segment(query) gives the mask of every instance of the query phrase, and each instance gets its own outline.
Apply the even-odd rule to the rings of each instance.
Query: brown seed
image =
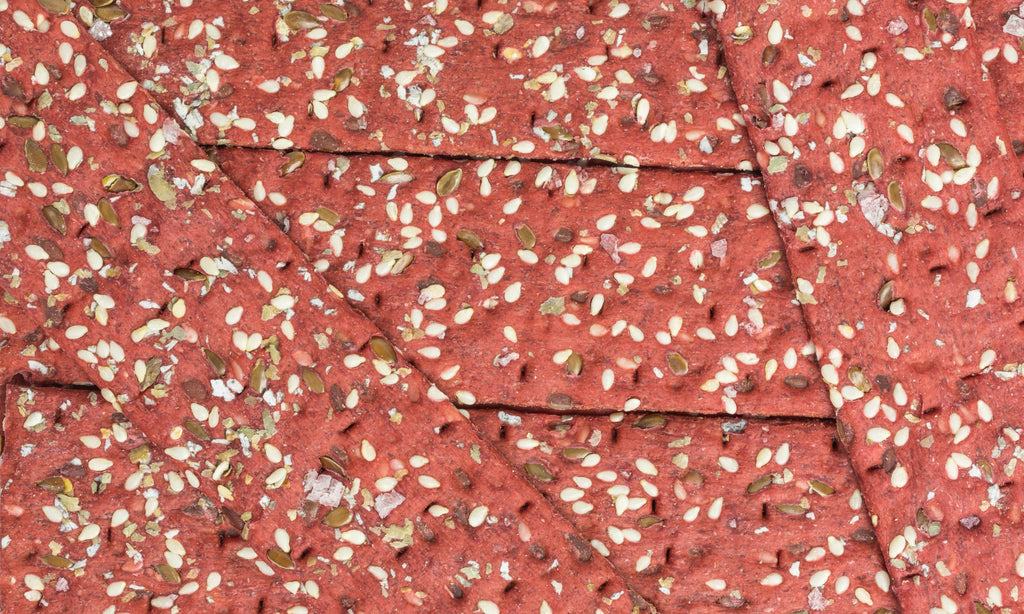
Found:
[[[24,144],[25,155],[28,162],[29,168],[32,172],[46,172],[48,165],[48,161],[45,153],[39,143],[32,139],[27,139]]]
[[[272,548],[267,550],[267,556],[274,564],[283,569],[290,569],[294,568],[294,564],[290,556],[283,551],[277,548]]]
[[[165,581],[169,583],[177,584],[181,582],[181,578],[179,572],[173,567],[165,563],[161,563],[153,566],[153,568],[161,577]]]
[[[775,509],[783,513],[790,515],[801,515],[807,512],[805,509],[799,505],[789,504],[782,504],[778,505],[774,505]]]
[[[101,218],[108,223],[120,229],[120,223],[118,215],[106,197],[102,197],[97,202],[97,207],[100,213]]]
[[[958,594],[962,596],[966,593],[968,586],[968,576],[966,572],[960,572],[955,576],[953,581],[954,589]]]
[[[685,375],[688,371],[688,362],[678,353],[669,353],[666,357],[669,368],[675,375]]]
[[[42,557],[41,560],[44,564],[57,568],[68,569],[73,565],[73,562],[67,558],[59,555],[50,554]]]
[[[62,15],[67,13],[70,8],[70,2],[67,0],[38,0],[39,5],[46,10]]]
[[[573,403],[572,399],[568,394],[555,392],[548,395],[547,400],[547,404],[549,408],[559,410],[567,410],[571,409]]]
[[[353,69],[347,67],[339,70],[334,74],[332,87],[335,92],[340,92],[344,90],[349,86],[354,73]]]
[[[573,352],[569,357],[566,363],[566,371],[569,376],[578,376],[581,374],[583,366],[583,360],[580,354]]]
[[[554,480],[554,476],[549,472],[545,466],[539,463],[525,463],[524,468],[529,475],[542,482],[549,482]]]
[[[761,58],[762,64],[766,66],[770,65],[775,62],[778,56],[778,47],[774,45],[768,45],[763,49]]]
[[[211,437],[204,427],[198,422],[187,418],[184,423],[185,428],[198,439],[202,441],[210,441]]]
[[[456,237],[459,241],[463,243],[472,250],[483,248],[483,244],[477,235],[470,231],[462,229],[457,232]]]
[[[882,284],[877,293],[877,303],[880,309],[884,311],[888,311],[894,299],[894,285],[892,280],[888,280]]]
[[[320,3],[319,8],[321,13],[330,19],[337,21],[346,21],[348,18],[348,14],[343,8],[331,3]]]
[[[66,156],[58,143],[52,143],[50,147],[50,158],[56,168],[65,176],[67,175],[69,168],[68,162]]]
[[[322,394],[325,390],[325,386],[323,381],[317,372],[311,368],[307,367],[302,367],[301,369],[302,379],[311,392],[318,394]]]
[[[877,148],[873,148],[867,153],[866,164],[868,172],[872,179],[877,180],[882,174],[884,169],[884,165],[881,152]]]
[[[119,193],[139,190],[139,184],[131,178],[128,178],[115,174],[104,176],[101,182],[105,190],[112,193]]]
[[[301,151],[293,151],[285,154],[286,161],[281,166],[279,170],[280,177],[283,177],[299,169],[304,165],[306,158],[305,153]]]
[[[95,13],[96,16],[103,21],[109,23],[125,17],[128,15],[124,9],[114,3],[96,8]]]
[[[347,477],[343,468],[339,462],[332,457],[327,455],[324,455],[319,457],[320,462],[323,469],[331,472],[341,477]]]
[[[283,20],[290,29],[294,31],[319,27],[321,25],[319,20],[314,16],[307,12],[298,10],[294,10],[284,15]]]
[[[951,86],[946,89],[943,95],[943,100],[946,107],[950,110],[956,109],[964,104],[968,101],[968,98],[964,96],[957,90]]]
[[[454,192],[460,185],[463,172],[461,168],[446,172],[438,181],[436,187],[436,192],[439,196],[444,197]]]
[[[160,374],[160,370],[162,366],[162,361],[158,358],[154,357],[147,360],[145,367],[144,379],[140,383],[140,391],[145,391],[155,383]]]
[[[784,378],[784,383],[788,386],[795,389],[806,389],[809,385],[809,381],[806,376],[798,375],[791,375]]]
[[[343,526],[349,522],[350,522],[352,515],[350,510],[342,505],[331,510],[326,514],[323,522],[329,527],[336,528]]]
[[[569,243],[574,239],[574,235],[573,231],[564,227],[560,227],[555,233],[553,237],[556,242],[565,243]]]
[[[934,32],[938,29],[936,17],[933,11],[929,8],[925,7],[922,13],[924,20],[927,25],[930,32]]]
[[[111,254],[102,241],[96,238],[92,238],[89,242],[90,249],[91,249],[101,256],[101,258],[107,259],[111,258]]]
[[[647,430],[664,427],[666,424],[666,419],[662,414],[652,413],[641,417],[633,423],[633,427],[643,430]]]
[[[226,373],[226,364],[221,357],[219,357],[216,353],[209,349],[204,348],[204,353],[207,359],[213,368],[218,377],[223,377]]]
[[[62,477],[50,477],[37,482],[36,485],[46,491],[55,494],[66,494],[70,492],[72,487],[70,481]]]
[[[206,274],[200,271],[194,269],[182,267],[174,270],[173,273],[178,277],[187,281],[201,281],[205,282],[208,278]]]
[[[656,516],[645,516],[638,519],[637,524],[642,528],[648,528],[664,522],[664,519]]]
[[[756,479],[747,486],[746,492],[749,494],[754,494],[768,487],[773,481],[773,476],[770,474],[766,474]]]
[[[588,542],[579,536],[573,533],[570,533],[565,535],[569,542],[573,547],[577,560],[581,562],[587,562],[591,560],[592,556],[591,548]]]
[[[369,342],[371,349],[378,358],[390,364],[397,364],[397,355],[391,343],[385,338],[378,336],[372,336]]]
[[[522,224],[515,227],[515,232],[518,239],[526,250],[532,250],[536,244],[536,237],[531,228],[527,224]]]
[[[55,207],[51,205],[43,206],[42,213],[44,218],[51,227],[62,235],[66,234],[66,223],[63,214]]]

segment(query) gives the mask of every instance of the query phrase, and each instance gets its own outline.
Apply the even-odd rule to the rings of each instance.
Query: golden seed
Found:
[[[903,212],[905,209],[900,188],[898,182],[893,181],[888,184],[888,198],[889,200],[897,211]]]
[[[349,86],[354,73],[353,69],[347,67],[341,69],[334,75],[333,82],[333,90],[336,92],[341,92]]]
[[[91,238],[89,244],[91,249],[101,256],[101,258],[108,259],[111,257],[110,252],[102,242],[102,241],[97,238]]]
[[[861,367],[853,366],[848,371],[848,378],[855,387],[862,392],[866,393],[870,391],[871,385],[866,375],[865,376]]]
[[[302,378],[305,383],[311,392],[319,394],[324,392],[325,388],[323,381],[316,371],[311,368],[303,366],[301,369]]]
[[[112,4],[116,0],[90,0],[90,2],[94,8],[98,8]]]
[[[66,569],[71,567],[74,563],[72,561],[62,556],[50,554],[41,558],[41,561],[45,564],[53,567]]]
[[[58,143],[52,143],[50,147],[50,158],[56,168],[65,176],[68,174],[69,166],[66,156]]]
[[[955,170],[959,170],[967,166],[967,163],[959,149],[948,143],[941,142],[936,144],[940,152],[941,157],[949,166]]]
[[[321,26],[320,21],[314,16],[307,12],[298,10],[294,10],[284,15],[284,20],[286,24],[292,30],[312,29]]]
[[[753,29],[747,25],[741,25],[736,27],[731,35],[734,41],[738,44],[743,44],[753,38],[754,34]]]
[[[200,271],[194,269],[182,267],[183,268],[178,268],[173,271],[175,275],[187,281],[206,281],[208,278],[206,274]]]
[[[319,207],[316,212],[317,212],[319,219],[332,226],[337,225],[340,221],[340,217],[338,213],[326,207]]]
[[[569,357],[566,363],[566,371],[568,375],[577,376],[582,372],[583,364],[583,360],[580,354],[573,352]]]
[[[250,381],[249,385],[251,389],[255,391],[259,394],[263,393],[266,384],[265,375],[265,368],[263,359],[261,358],[256,361],[253,367],[250,377]]]
[[[176,199],[176,190],[174,186],[164,178],[162,170],[158,172],[154,172],[148,175],[147,180],[151,192],[161,201],[168,204],[173,203]]]
[[[32,172],[45,172],[47,168],[48,164],[46,155],[39,143],[31,139],[26,139],[24,146],[25,155],[28,162],[29,168]]]
[[[155,383],[160,374],[160,370],[162,363],[159,358],[154,357],[147,360],[144,377],[140,385],[140,390],[145,391]]]
[[[119,217],[107,198],[101,197],[97,203],[97,208],[98,208],[102,219],[108,223],[120,229],[120,224]]]
[[[777,59],[778,55],[778,48],[774,45],[767,45],[762,52],[761,60],[763,64],[767,66],[771,64]]]
[[[51,477],[38,481],[36,485],[46,491],[55,494],[66,494],[71,492],[72,486],[69,480],[63,477]]]
[[[326,514],[323,523],[332,528],[338,528],[350,522],[352,515],[349,509],[343,506],[339,506],[331,510]]]
[[[15,127],[25,129],[33,129],[37,123],[41,121],[37,116],[11,116],[6,119],[8,124]]]
[[[209,441],[211,438],[209,434],[203,426],[198,422],[191,419],[186,419],[184,423],[185,428],[198,439],[202,441]]]
[[[793,515],[803,515],[806,511],[804,508],[798,505],[788,504],[782,504],[773,506],[779,511],[786,514]]]
[[[498,19],[493,26],[493,31],[497,34],[501,35],[506,33],[511,30],[514,24],[514,20],[510,14],[503,13]]]
[[[348,18],[348,13],[340,7],[331,3],[320,3],[319,8],[321,13],[330,19],[337,21],[346,21]]]
[[[590,451],[584,448],[572,447],[566,448],[562,451],[563,456],[572,460],[581,459],[585,457],[590,454]]]
[[[782,254],[780,250],[773,250],[767,257],[763,259],[757,264],[760,269],[767,269],[772,267],[780,261],[782,257]]]
[[[346,477],[346,473],[340,463],[330,456],[324,455],[319,457],[320,462],[323,469],[336,474],[342,477]]]
[[[123,18],[127,16],[127,12],[119,6],[113,3],[111,4],[96,8],[95,13],[96,17],[107,23]]]
[[[746,492],[749,494],[754,494],[768,487],[773,481],[773,476],[770,474],[766,474],[756,479],[747,486]]]
[[[699,472],[691,469],[682,477],[682,483],[694,486],[699,486],[703,485],[704,481],[704,476]]]
[[[402,255],[394,264],[391,270],[391,274],[398,275],[402,273],[411,265],[415,258],[414,253],[408,252]]]
[[[139,184],[131,178],[128,178],[115,174],[104,176],[101,182],[105,190],[112,193],[117,193],[135,191],[139,189]]]
[[[688,362],[678,353],[669,353],[667,356],[668,366],[673,373],[677,375],[685,375],[688,371]]]
[[[67,13],[70,8],[70,2],[67,0],[38,0],[39,5],[46,10],[62,15]]]
[[[831,495],[835,493],[835,489],[830,485],[824,482],[817,480],[810,480],[809,484],[812,489],[819,494],[827,496]]]
[[[524,249],[531,250],[536,246],[536,236],[530,227],[525,224],[523,224],[516,227],[515,232]]]
[[[223,377],[226,373],[226,365],[222,358],[211,350],[204,348],[204,353],[207,359],[213,368],[218,377]]]
[[[926,7],[923,11],[923,16],[926,23],[930,32],[935,32],[937,29],[937,22],[936,17],[934,13],[931,9]]]
[[[397,363],[397,355],[391,343],[385,338],[378,336],[373,336],[370,340],[370,346],[375,355],[380,359],[388,363],[393,364]]]
[[[447,196],[456,190],[460,185],[463,172],[461,168],[457,168],[444,174],[438,181],[436,187],[436,192],[439,196],[443,197]]]
[[[173,567],[165,563],[161,563],[153,566],[153,568],[162,578],[165,582],[177,584],[181,582],[181,578],[179,572]]]
[[[299,169],[305,164],[306,157],[303,151],[293,151],[285,154],[286,162],[283,163],[279,170],[280,176],[283,177]]]
[[[867,155],[867,170],[872,179],[877,180],[882,175],[884,168],[881,152],[876,148],[872,148]]]
[[[149,463],[151,459],[151,454],[149,446],[146,444],[142,444],[129,451],[129,460],[133,463]]]
[[[656,516],[648,515],[650,516],[645,516],[638,519],[637,523],[639,527],[645,529],[658,524],[664,522],[664,519]]]
[[[283,569],[291,569],[294,567],[294,563],[289,555],[283,551],[277,548],[272,548],[267,550],[267,556],[274,564]]]

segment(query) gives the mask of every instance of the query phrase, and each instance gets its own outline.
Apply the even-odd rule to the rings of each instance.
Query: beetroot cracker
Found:
[[[64,353],[56,342],[47,337],[44,330],[40,327],[18,308],[9,308],[0,313],[0,383],[6,382],[17,376],[27,383],[64,384],[87,383],[88,379],[75,358]]]
[[[471,418],[511,459],[520,464],[553,503],[560,506],[598,550],[606,554],[619,569],[635,572],[630,582],[664,612],[740,609],[762,612],[828,611],[843,612],[893,612],[896,606],[872,528],[847,457],[832,441],[834,431],[828,423],[694,418],[654,414],[568,417],[474,411]]]
[[[567,159],[583,158],[678,167],[752,168],[740,115],[718,60],[718,42],[697,8],[653,2],[519,3],[439,2],[421,6],[396,1],[294,4],[280,9],[271,3],[165,4],[152,0],[131,0],[117,4],[128,16],[94,26],[89,30],[168,110],[172,109],[201,143],[361,152],[395,150],[426,154],[512,156]],[[93,23],[93,11],[85,7],[86,26]]]
[[[1014,572],[1015,538],[1000,537],[1020,521],[1008,494],[1000,506],[989,496],[1000,481],[989,454],[1005,428],[1016,429],[1019,421],[1004,403],[976,406],[978,379],[997,369],[1014,376],[1022,350],[1017,282],[1021,274],[1013,237],[1000,226],[1019,222],[1021,180],[1008,137],[999,122],[995,92],[981,74],[979,49],[963,16],[944,2],[862,3],[855,0],[839,6],[825,2],[763,6],[750,2],[710,2],[725,43],[726,64],[738,71],[734,82],[765,177],[769,202],[784,239],[796,287],[839,419],[839,436],[850,449],[878,530],[899,602],[906,611],[951,611],[1009,603]],[[976,532],[973,517],[984,518],[989,531]]]
[[[816,385],[818,377],[785,266],[782,249],[771,219],[747,220],[748,209],[763,209],[758,180],[748,176],[684,174],[653,170],[564,167],[535,164],[438,160],[219,150],[220,162],[271,219],[280,225],[353,306],[373,320],[433,382],[461,405],[509,404],[560,411],[657,410],[830,417],[831,411]],[[356,195],[355,205],[345,203],[348,194]]]
[[[231,555],[228,544],[239,539],[210,522],[218,513],[216,505],[195,490],[127,419],[92,392],[54,388],[28,388],[8,386],[4,429],[7,437],[1,470],[0,521],[4,541],[0,562],[5,574],[0,593],[6,611],[70,611],[77,606],[96,612],[144,612],[156,610],[231,612],[277,611],[285,608],[273,592],[273,579],[254,572],[248,562]]]
[[[1011,137],[1013,148],[1018,155],[1024,153],[1024,118],[1020,111],[1024,99],[1021,92],[1024,85],[1024,69],[1020,64],[1021,42],[1024,37],[1024,15],[1021,11],[1020,3],[1012,0],[998,0],[974,5],[969,8],[978,32],[976,38],[982,50],[982,59],[998,95],[1000,110],[999,118],[1005,123]]]
[[[634,612],[641,606],[615,572],[471,426],[465,417],[400,356],[371,323],[348,307],[314,271],[299,249],[186,139],[167,139],[171,124],[159,108],[98,46],[86,46],[74,21],[25,2],[0,13],[9,57],[23,58],[8,73],[26,90],[29,103],[4,98],[4,115],[35,118],[3,127],[9,144],[0,153],[15,193],[3,215],[9,227],[23,229],[0,249],[3,285],[17,304],[49,327],[47,333],[78,359],[102,393],[218,507],[218,526],[233,528],[244,542],[232,542],[229,554],[247,561],[249,572],[275,578],[275,596],[293,607],[315,612],[474,609],[482,611],[551,611],[562,599],[581,611]],[[71,155],[66,166],[39,158],[35,144],[58,140]],[[117,127],[129,136],[122,150]],[[47,317],[44,306],[62,315]]]

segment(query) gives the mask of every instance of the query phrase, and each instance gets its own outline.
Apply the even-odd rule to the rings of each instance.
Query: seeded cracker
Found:
[[[1016,384],[1001,381],[1015,376],[1022,351],[1017,281],[1021,277],[1012,237],[1001,225],[1018,223],[1020,178],[1009,140],[999,124],[995,92],[980,72],[980,51],[964,16],[945,3],[851,3],[838,6],[820,1],[797,5],[711,2],[735,83],[766,180],[769,203],[782,232],[796,286],[838,415],[838,436],[850,449],[904,611],[916,611],[999,611],[1019,598],[1015,562],[1024,550],[1019,535],[1020,488],[1003,479],[1016,469],[1007,449],[1022,424],[1013,411]]]
[[[855,477],[844,451],[832,446],[832,430],[826,423],[695,418],[659,414],[567,417],[473,411],[474,422],[526,471],[551,501],[563,509],[599,552],[606,552],[619,569],[635,571],[632,583],[664,612],[740,609],[762,612],[779,611],[893,612],[896,606]]]
[[[546,612],[562,599],[589,611],[634,611],[627,587],[531,486],[517,476],[449,403],[402,360],[371,324],[354,313],[310,270],[301,252],[220,174],[203,172],[202,153],[184,139],[172,144],[163,133],[167,119],[126,74],[86,42],[70,17],[47,18],[35,4],[25,3],[2,13],[6,57],[32,59],[9,65],[8,75],[22,85],[30,104],[3,97],[3,117],[36,115],[39,119],[24,129],[5,123],[7,145],[0,153],[17,193],[3,213],[8,226],[25,229],[3,247],[3,285],[19,305],[42,322],[42,304],[62,310],[61,323],[49,321],[52,337],[79,359],[103,394],[219,506],[219,526],[235,528],[247,542],[232,544],[232,554],[250,563],[250,573],[270,576],[290,591],[276,594],[296,611],[395,611],[409,604],[435,609],[474,607],[484,612],[524,610]],[[29,140],[48,146],[57,139],[71,151],[67,175],[49,166],[44,170],[23,152]],[[40,222],[42,208],[56,201],[68,232]],[[327,577],[314,595],[306,582]],[[126,152],[115,146],[121,132],[128,136]],[[97,284],[88,290],[78,282],[91,277]]]
[[[723,71],[717,63],[718,43],[697,9],[645,0],[640,2],[488,3],[443,1],[408,5],[401,2],[294,3],[280,10],[272,3],[195,3],[187,7],[146,0],[121,2],[129,17],[109,23],[111,35],[100,42],[204,143],[376,153],[388,149],[424,154],[512,156],[565,159],[583,158],[680,167],[752,168],[740,117]]]
[[[510,405],[584,411],[652,409],[748,414],[832,416],[821,391],[798,307],[794,305],[782,247],[770,218],[746,219],[748,208],[764,208],[758,179],[746,176],[679,174],[668,171],[569,167],[513,162],[459,161],[263,152],[227,149],[217,154],[226,171],[300,246],[318,270],[342,291],[349,303],[372,319],[445,393],[463,405]]]

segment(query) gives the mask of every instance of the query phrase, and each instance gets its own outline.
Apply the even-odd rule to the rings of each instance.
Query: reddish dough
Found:
[[[750,210],[765,211],[758,180],[745,175],[678,174],[665,171],[549,166],[530,164],[325,155],[219,150],[217,158],[271,219],[278,223],[355,308],[366,314],[448,395],[462,405],[506,405],[592,412],[626,409],[829,417],[798,308],[794,304],[783,252],[770,216],[751,219]],[[346,203],[349,194],[358,196],[355,207]]]
[[[7,120],[0,164],[19,179],[2,217],[9,227],[21,229],[0,250],[2,283],[10,298],[78,359],[102,394],[218,506],[220,524],[233,526],[247,543],[233,543],[228,554],[245,560],[249,573],[274,576],[274,599],[310,612],[395,611],[414,608],[546,611],[564,599],[587,611],[634,612],[640,607],[621,578],[525,480],[518,476],[452,405],[400,357],[371,323],[348,307],[310,267],[300,250],[221,174],[202,170],[206,158],[187,138],[172,143],[163,132],[169,119],[99,47],[86,44],[71,17],[46,18],[37,2],[9,5],[0,17],[12,58],[32,56],[7,72],[32,102],[27,106],[8,95],[0,98],[0,112]],[[68,159],[67,174],[51,153],[41,160],[33,142],[49,149],[55,133]],[[113,146],[127,123],[126,150]],[[53,204],[53,192],[64,193],[64,201]]]
[[[1024,350],[1017,282],[1023,277],[1015,246],[1019,242],[1022,183],[1009,138],[1000,124],[996,92],[981,71],[979,50],[964,6],[937,2],[863,3],[853,0],[840,6],[830,2],[768,5],[760,12],[754,2],[712,2],[725,52],[765,177],[768,199],[782,233],[797,290],[839,420],[839,436],[852,454],[902,608],[907,612],[1019,609],[1019,574],[1021,489],[1012,478],[1016,463],[1006,450],[1022,426],[1015,404],[1017,365]]]
[[[896,605],[848,457],[832,445],[833,430],[827,423],[699,418],[655,414],[565,417],[473,411],[473,420],[500,446],[599,549],[606,549],[618,569],[635,570],[634,586],[664,612],[744,607],[757,612],[833,611],[894,612]]]
[[[407,151],[420,154],[514,156],[563,159],[595,159],[678,167],[752,168],[750,149],[724,72],[717,63],[718,42],[698,9],[646,0],[633,3],[527,2],[512,4],[459,0],[422,6],[393,0],[382,2],[346,2],[327,17],[315,2],[297,3],[279,12],[274,4],[195,3],[187,8],[151,0],[128,0],[119,4],[129,15],[110,24],[112,35],[101,42],[139,81],[152,84],[153,95],[205,144],[254,145],[345,152]]]

